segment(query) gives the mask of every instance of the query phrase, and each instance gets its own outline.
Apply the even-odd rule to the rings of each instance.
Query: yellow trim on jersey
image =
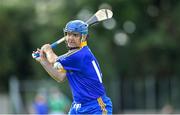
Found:
[[[85,46],[87,46],[87,41],[82,41],[84,42],[81,42],[80,46],[81,48]]]
[[[59,68],[58,72],[59,71],[63,73],[66,73],[66,70],[63,68]]]
[[[101,107],[102,113],[104,115],[108,114],[107,113],[107,111],[105,107],[106,105],[103,101],[101,97],[100,96],[97,100],[100,107]]]

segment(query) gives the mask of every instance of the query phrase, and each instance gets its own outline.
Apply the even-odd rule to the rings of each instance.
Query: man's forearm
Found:
[[[50,51],[46,53],[47,59],[50,63],[55,63],[55,62],[58,57],[53,51]]]
[[[61,72],[59,71],[54,68],[53,68],[52,64],[47,61],[42,61],[44,62],[40,62],[43,67],[53,79],[54,79],[58,82],[63,82],[65,80],[66,74],[67,73]]]

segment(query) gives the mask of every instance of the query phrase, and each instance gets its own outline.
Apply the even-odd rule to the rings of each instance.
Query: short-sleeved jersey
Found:
[[[105,94],[105,89],[102,83],[102,74],[98,63],[95,57],[91,51],[88,46],[84,46],[84,47],[72,53],[68,53],[61,56],[60,55],[56,62],[60,62],[65,70],[66,70],[66,75],[70,85],[71,91],[72,89],[73,98],[75,102],[84,103],[97,98]]]

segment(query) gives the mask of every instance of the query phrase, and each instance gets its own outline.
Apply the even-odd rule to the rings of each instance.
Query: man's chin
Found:
[[[68,45],[68,47],[76,47],[78,46]]]

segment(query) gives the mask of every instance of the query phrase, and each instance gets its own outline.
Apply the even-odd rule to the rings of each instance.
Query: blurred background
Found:
[[[106,8],[111,9],[114,13],[113,18],[93,26],[89,30],[90,38],[88,44],[99,61],[103,75],[103,82],[106,88],[107,94],[112,100],[113,104],[113,113],[119,114],[128,113],[180,113],[180,37],[180,2],[177,0],[0,0],[0,76],[0,113],[49,113],[67,113],[69,109],[72,99],[70,89],[67,81],[60,84],[50,78],[43,68],[31,56],[32,51],[47,43],[52,43],[63,36],[63,28],[68,21],[75,19],[80,19],[85,21],[99,9]],[[65,42],[53,50],[60,55],[67,51]]]

